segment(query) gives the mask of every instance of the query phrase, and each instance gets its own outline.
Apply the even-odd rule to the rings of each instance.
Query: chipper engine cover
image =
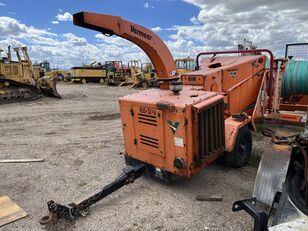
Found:
[[[176,94],[169,90],[151,89],[119,98],[123,132],[124,130],[125,151],[126,159],[141,161],[159,171],[165,171],[176,175],[189,177],[195,174],[203,167],[207,165],[223,153],[225,146],[224,106],[223,97],[214,92],[209,92],[201,91],[190,86],[185,86],[180,93]]]

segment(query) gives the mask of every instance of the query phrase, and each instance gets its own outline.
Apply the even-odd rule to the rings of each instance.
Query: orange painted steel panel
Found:
[[[230,117],[225,120],[225,133],[226,151],[230,152],[232,151],[235,144],[238,132],[238,130],[247,124],[251,121],[251,117],[248,117],[248,119],[244,121],[236,121]]]
[[[194,135],[198,130],[197,124],[195,120],[197,111],[210,105],[206,102],[213,103],[221,101],[223,97],[213,92],[206,92],[193,89],[189,86],[185,86],[179,95],[174,95],[170,90],[151,89],[119,98],[122,124],[124,134],[125,148],[126,154],[139,160],[175,174],[183,176],[190,176],[196,174],[199,170],[222,154],[222,152],[209,156],[204,163],[198,165],[195,161],[195,156],[198,155],[198,145],[194,139]],[[174,165],[173,160],[178,157],[183,159],[185,163],[185,168],[181,169],[177,169]],[[223,118],[223,109],[220,116]]]
[[[194,85],[203,86],[204,84],[205,78],[204,80],[204,75],[198,75],[182,74],[181,76],[181,80],[182,80],[184,85]]]
[[[265,64],[266,56],[262,55],[255,55],[253,56],[230,56],[210,58],[203,59],[201,66],[202,69],[194,72],[188,73],[181,77],[185,79],[184,84],[189,84],[189,77],[199,76],[197,77],[203,76],[203,80],[199,79],[196,85],[200,85],[203,81],[203,86],[203,90],[217,92],[225,96],[224,100],[227,105],[226,113],[230,116],[231,115],[239,112],[244,109],[250,116],[252,113],[253,104],[256,102],[259,90],[265,69]],[[251,106],[250,110],[244,108]]]
[[[161,132],[162,128],[162,111],[152,107],[138,106],[133,106],[132,108],[134,116],[134,124],[136,135],[135,140],[136,138],[136,145],[138,149],[141,149],[163,157],[165,157],[164,148],[164,144],[163,139],[164,141],[163,133]]]

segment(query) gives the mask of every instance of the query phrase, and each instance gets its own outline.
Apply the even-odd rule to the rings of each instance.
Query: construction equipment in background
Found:
[[[139,61],[134,60],[129,62],[128,67],[129,72],[129,76],[127,79],[126,83],[124,82],[118,86],[120,86],[126,84],[132,84],[130,88],[139,87],[143,89],[146,89],[150,87],[154,87],[156,84],[156,74],[152,64],[150,63],[142,63],[140,66],[140,61]]]
[[[128,62],[127,71],[127,73],[126,80],[121,82],[118,86],[120,87],[121,86],[128,85],[132,85],[131,88],[138,84],[138,80],[139,78],[142,74],[141,69],[141,65],[139,60],[132,60]]]
[[[123,65],[122,61],[106,61],[105,64],[106,71],[107,77],[105,83],[108,85],[118,86],[123,83],[123,84],[127,83],[127,81],[130,77],[130,75],[127,67]]]
[[[263,79],[269,75],[269,112],[272,108],[273,58],[273,53],[269,49],[225,51],[221,52],[203,52],[198,55],[196,61],[196,71],[182,76],[183,83],[177,75],[175,62],[169,50],[163,41],[152,31],[116,16],[106,15],[84,12],[79,12],[72,17],[75,25],[99,31],[108,36],[117,35],[134,43],[144,50],[154,65],[157,75],[158,89],[151,89],[121,97],[119,101],[125,149],[124,154],[127,167],[121,176],[92,196],[79,203],[73,203],[67,206],[59,204],[53,201],[48,202],[49,214],[41,219],[41,224],[45,224],[59,218],[64,218],[71,221],[87,213],[90,206],[125,185],[131,183],[146,171],[163,180],[168,181],[178,177],[192,177],[218,158],[224,156],[226,163],[233,167],[242,167],[248,162],[252,149],[251,118]],[[270,60],[270,69],[266,69],[267,56],[263,54],[268,53]],[[205,55],[213,55],[202,60],[202,64],[200,68],[199,57]],[[240,56],[252,52],[260,52],[260,55]],[[222,54],[226,55],[235,54],[232,56],[217,57]]]
[[[179,75],[191,72],[195,70],[195,60],[189,57],[185,58],[181,58],[175,59],[176,67],[177,72]]]
[[[49,70],[51,71],[46,71],[45,74],[45,76],[49,76],[50,77],[55,78],[59,81],[67,81],[67,82],[71,81],[70,77],[70,73],[68,71],[64,70],[54,69]]]
[[[252,44],[254,43],[253,42],[246,39],[244,39],[243,43],[238,44],[238,50],[256,50],[257,48],[257,46]],[[260,53],[255,51],[254,52],[246,53],[242,53],[241,55],[245,56],[249,55],[247,56],[254,55],[260,55]]]
[[[58,81],[70,81],[69,76],[69,74],[67,70],[62,70],[58,68],[54,68],[52,69],[50,68],[50,64],[49,62],[45,60],[46,61],[41,62],[40,65],[45,71],[45,76],[49,76],[53,78],[57,78]]]
[[[40,63],[39,63],[41,67],[45,69],[46,72],[48,72],[52,70],[50,66],[50,63],[46,60],[44,61]]]
[[[32,73],[34,80],[38,81],[37,80],[40,78],[45,76],[46,69],[41,66],[41,64],[36,62],[37,63],[32,64],[32,69],[33,75]]]
[[[33,78],[33,74],[32,63],[29,56],[28,51],[26,47],[22,47],[21,50],[23,54],[23,60],[20,54],[20,48],[14,48],[18,61],[12,61],[11,51],[11,47],[9,45],[8,50],[7,57],[3,57],[0,53],[1,58],[0,63],[0,102],[10,102],[34,99],[41,95],[41,94],[58,98],[61,98],[57,91],[56,86],[56,80],[49,77],[43,77],[36,80]]]
[[[98,82],[102,84],[106,83],[107,76],[107,72],[105,66],[100,63],[97,63],[96,61],[89,64],[83,64],[83,66],[79,67],[72,67],[71,70],[71,75],[70,77],[71,81],[75,82],[79,82],[83,84],[87,83],[88,82]]]
[[[135,74],[139,75],[141,72],[141,62],[138,60],[130,60],[128,63],[128,69],[129,75],[137,75]]]
[[[47,76],[52,78],[56,78],[59,81],[68,81],[68,72],[64,70],[55,69],[51,69],[50,67],[50,63],[48,61],[44,61],[40,63],[37,62],[32,65],[33,74],[33,78],[36,80],[37,80],[42,77]]]
[[[141,64],[141,68],[143,75],[140,83],[140,87],[145,88],[149,87],[153,87],[157,86],[157,76],[154,68],[152,63],[143,63]]]
[[[275,230],[275,231],[294,230],[307,230],[308,224],[308,121],[307,119],[304,133],[297,134],[295,133],[292,134],[281,131],[272,131],[268,129],[263,131],[263,134],[272,138],[272,146],[263,153],[259,166],[255,182],[252,198],[250,198],[234,202],[231,210],[235,212],[243,210],[247,212],[254,220],[254,231]]]

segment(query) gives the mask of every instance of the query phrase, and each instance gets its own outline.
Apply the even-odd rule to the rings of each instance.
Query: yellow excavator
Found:
[[[18,48],[14,48],[15,54],[16,52],[17,61],[12,61],[11,50],[11,45],[8,48],[7,57],[2,57],[3,50],[0,50],[0,103],[13,102],[17,101],[32,100],[37,98],[42,95],[59,98],[62,98],[57,91],[56,86],[57,79],[49,77],[43,77],[36,80],[33,75],[32,63],[29,56],[28,52],[27,47]],[[23,60],[21,56],[20,49],[23,54]]]

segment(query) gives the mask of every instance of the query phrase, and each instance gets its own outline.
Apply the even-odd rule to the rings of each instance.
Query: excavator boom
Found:
[[[128,40],[139,46],[148,56],[153,64],[158,77],[159,78],[167,78],[172,77],[176,75],[176,68],[174,60],[169,50],[165,44],[155,33],[148,29],[139,25],[130,22],[125,20],[118,16],[105,15],[87,12],[81,12],[74,14],[73,19],[74,24],[78,26],[102,32],[105,35],[110,36],[114,34],[118,36]]]

